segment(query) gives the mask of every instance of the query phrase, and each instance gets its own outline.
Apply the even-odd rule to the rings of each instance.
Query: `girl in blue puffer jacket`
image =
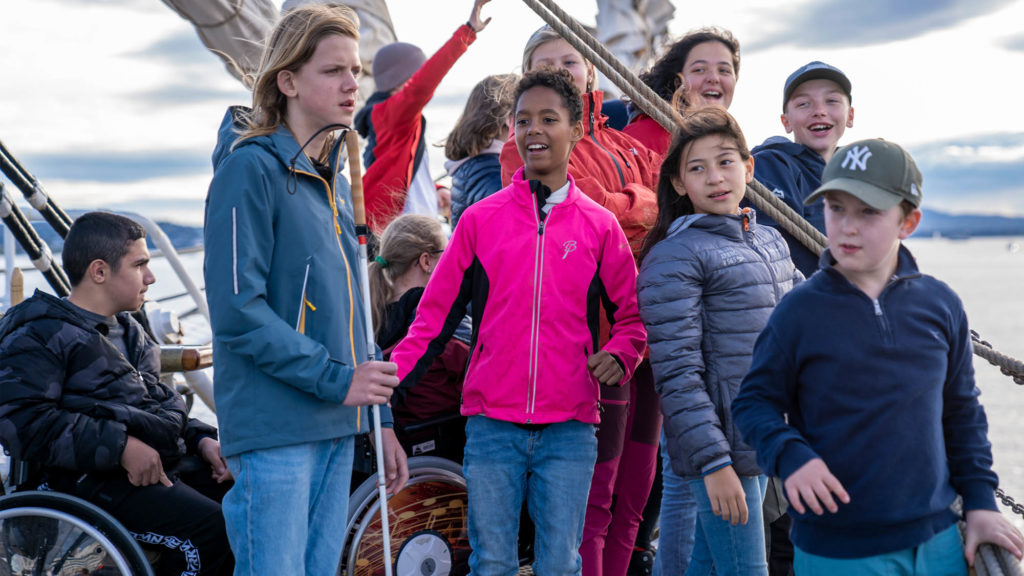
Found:
[[[463,112],[445,141],[446,169],[452,179],[451,194],[451,223],[453,230],[463,211],[476,202],[502,189],[499,155],[509,131],[515,85],[518,79],[513,73],[488,76],[476,84],[470,93]]]
[[[713,567],[716,575],[768,575],[761,512],[767,478],[757,466],[753,450],[739,438],[730,414],[730,405],[750,364],[754,342],[779,299],[802,277],[791,261],[787,244],[773,228],[757,227],[753,210],[738,208],[753,173],[753,161],[738,124],[723,108],[706,107],[684,119],[662,164],[657,192],[659,216],[644,244],[638,286],[641,317],[647,329],[655,386],[660,396],[668,449],[673,470],[688,480],[697,502],[697,521],[693,554],[686,575],[708,575]]]

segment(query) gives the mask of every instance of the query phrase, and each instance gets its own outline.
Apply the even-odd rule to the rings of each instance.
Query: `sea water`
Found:
[[[961,240],[909,238],[906,244],[916,258],[921,271],[945,282],[957,292],[964,303],[970,326],[997,351],[1020,360],[1024,358],[1024,239],[995,237]],[[989,422],[989,439],[993,446],[994,468],[999,475],[1000,487],[1019,503],[1024,504],[1024,386],[1018,385],[985,360],[975,355],[974,362],[977,383]],[[1024,518],[1010,513],[1008,509],[1000,504],[1000,510],[1011,515],[1018,528],[1024,529]]]

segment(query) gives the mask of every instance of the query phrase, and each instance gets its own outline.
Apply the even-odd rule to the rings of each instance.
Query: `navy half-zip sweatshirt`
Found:
[[[997,485],[987,433],[987,422],[975,385],[967,320],[960,300],[946,284],[920,273],[909,251],[901,246],[896,275],[875,301],[834,270],[828,250],[821,257],[821,271],[791,291],[777,306],[755,346],[752,365],[731,408],[743,440],[755,448],[759,463],[767,473],[786,478],[811,459],[821,457],[851,497],[835,514],[796,513],[793,509],[792,542],[807,553],[836,558],[860,558],[917,546],[955,522],[950,507],[957,493],[964,497],[964,510],[996,509],[994,490]]]

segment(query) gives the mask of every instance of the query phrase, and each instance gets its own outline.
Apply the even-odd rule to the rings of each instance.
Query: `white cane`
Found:
[[[374,360],[375,343],[371,311],[371,301],[369,289],[367,239],[369,231],[366,222],[361,170],[358,148],[358,134],[353,130],[348,130],[345,135],[345,142],[348,153],[355,227],[358,240],[358,261],[361,279],[367,348],[368,361]],[[385,576],[392,576],[392,564],[389,523],[387,507],[386,481],[379,405],[373,404],[372,409],[374,425],[374,435],[381,522],[384,557]]]

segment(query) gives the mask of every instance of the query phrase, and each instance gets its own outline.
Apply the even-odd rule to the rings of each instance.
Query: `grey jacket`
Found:
[[[760,475],[753,450],[742,441],[732,419],[730,406],[749,367],[754,343],[776,304],[804,276],[793,266],[787,244],[775,229],[758,225],[752,210],[739,215],[695,215],[680,217],[671,225],[667,237],[652,248],[643,261],[637,282],[641,317],[647,329],[651,362],[664,416],[664,425],[673,471],[686,477],[698,477],[731,463],[738,475]]]

